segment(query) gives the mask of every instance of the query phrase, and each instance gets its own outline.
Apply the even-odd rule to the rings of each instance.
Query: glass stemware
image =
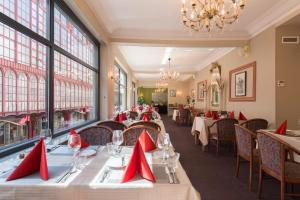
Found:
[[[113,130],[112,142],[115,148],[115,153],[116,151],[115,155],[118,156],[120,156],[121,158],[121,164],[123,167],[124,163],[124,158],[121,154],[121,156],[120,155],[122,151],[122,148],[120,146],[123,142],[124,140],[123,135],[123,131],[121,130],[115,130],[114,132]]]
[[[43,138],[44,140],[45,145],[47,145],[51,143],[52,139],[51,129],[42,129],[40,133],[40,138]]]
[[[76,159],[79,155],[78,156],[79,152],[79,151],[81,147],[81,139],[79,134],[71,134],[70,136],[69,134],[68,143],[68,147],[73,150],[73,168],[76,168]]]
[[[161,133],[163,134],[159,134],[158,141],[158,148],[162,150],[163,152],[163,163],[165,163],[168,157],[168,151],[171,144],[170,138],[168,133]]]

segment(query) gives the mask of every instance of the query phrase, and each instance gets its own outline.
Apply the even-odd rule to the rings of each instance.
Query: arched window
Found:
[[[65,108],[66,99],[66,95],[65,97],[66,94],[66,92],[65,83],[63,82],[61,82],[61,108]]]
[[[28,88],[27,83],[28,85],[27,77],[24,73],[20,73],[18,79],[18,111],[26,111],[27,109],[27,105],[28,101],[27,100]]]
[[[55,95],[55,108],[60,108],[60,101],[61,103],[60,96],[60,83],[61,82],[57,81],[55,83],[55,93],[54,91]]]
[[[38,84],[36,76],[31,76],[30,79],[30,95],[29,93],[30,97],[30,110],[35,111],[33,110],[37,110],[38,94],[37,96]]]
[[[13,71],[9,70],[7,70],[5,74],[5,110],[7,112],[15,112],[16,110],[16,75]]]
[[[46,87],[45,80],[42,76],[39,80],[39,96],[38,94],[39,98],[38,96],[39,100],[39,108],[37,109],[41,110],[45,110],[45,106],[46,102],[45,104],[46,98],[45,99],[46,95]]]
[[[71,107],[75,107],[75,100],[74,102],[75,98],[75,88],[73,84],[71,84],[71,93],[70,97]]]
[[[78,103],[79,95],[78,97],[79,91],[78,87],[79,86],[75,85],[75,96],[74,100],[75,104],[75,107],[78,107]]]
[[[2,98],[2,83],[3,75],[1,69],[0,72],[0,112],[2,112],[2,101],[3,103]]]
[[[66,108],[70,108],[71,104],[71,91],[70,86],[67,82],[66,85]]]

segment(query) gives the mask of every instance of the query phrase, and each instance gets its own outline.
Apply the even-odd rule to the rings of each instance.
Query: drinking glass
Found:
[[[81,147],[81,139],[79,134],[71,134],[70,136],[69,134],[68,143],[68,147],[73,150],[73,168],[77,167],[76,166],[76,159],[79,155],[78,154]]]
[[[112,142],[115,148],[116,156],[120,156],[120,154],[122,150],[122,148],[120,146],[123,142],[124,141],[123,134],[122,130],[115,130],[114,132],[113,130]],[[121,159],[123,160],[123,158],[121,155]]]
[[[165,162],[168,157],[168,151],[171,144],[169,134],[167,133],[161,133],[163,134],[159,134],[158,141],[158,148],[161,149],[162,149],[163,153],[163,161],[165,164]]]
[[[42,129],[40,133],[40,138],[43,138],[44,140],[45,145],[47,145],[51,143],[52,139],[51,129]]]

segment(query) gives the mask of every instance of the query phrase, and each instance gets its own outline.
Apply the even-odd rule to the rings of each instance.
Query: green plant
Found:
[[[139,96],[137,101],[138,103],[138,105],[143,105],[145,102],[145,100],[143,96]]]

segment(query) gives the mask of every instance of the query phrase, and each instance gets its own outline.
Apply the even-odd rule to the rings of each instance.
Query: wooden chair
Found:
[[[139,121],[137,122],[136,122],[130,125],[129,128],[136,126],[141,126],[139,125],[151,127],[159,131],[159,132],[161,131],[161,127],[156,123],[151,121]]]
[[[78,133],[82,139],[83,139],[89,143],[89,145],[105,145],[110,142],[112,142],[112,136],[113,134],[111,129],[107,127],[103,126],[91,126],[93,127],[89,127],[82,130]]]
[[[122,123],[115,121],[109,120],[107,121],[103,121],[97,124],[99,126],[104,126],[110,128],[112,130],[125,130],[127,128],[126,125],[125,125]]]
[[[188,109],[180,109],[179,112],[179,116],[177,122],[179,125],[187,125],[188,123]]]
[[[237,149],[236,177],[238,177],[239,173],[240,163],[240,158],[241,158],[249,162],[249,191],[251,191],[252,187],[253,167],[254,162],[258,162],[258,151],[255,147],[255,143],[254,141],[256,137],[256,134],[255,134],[251,131],[237,124],[235,124],[236,139]]]
[[[134,126],[125,130],[124,133],[124,145],[127,146],[133,146],[137,140],[144,129],[146,129],[153,140],[156,143],[158,136],[160,132],[158,130],[151,127],[145,126],[139,125],[141,126]]]
[[[300,197],[300,194],[290,193],[286,193],[286,183],[296,184],[300,184],[300,164],[292,161],[293,160],[287,160],[287,152],[291,151],[295,152],[300,155],[300,151],[291,147],[272,135],[272,134],[268,133],[261,131],[263,132],[258,132],[257,137],[259,147],[260,159],[259,178],[258,195],[259,199],[261,197],[263,176],[265,173],[273,177],[281,182],[280,193],[280,199],[283,200],[285,199],[285,195],[296,196]]]
[[[138,113],[134,111],[128,111],[130,112],[130,116],[128,116],[132,119],[136,119],[138,117]]]
[[[152,112],[150,112],[146,111],[146,112],[141,113],[140,120],[142,120],[144,116],[144,115],[148,115],[149,118],[152,119]]]
[[[256,133],[258,130],[263,129],[267,129],[268,127],[268,121],[264,119],[256,118],[255,119],[251,119],[246,121],[242,123],[241,124],[241,125],[246,127],[246,128],[250,130],[254,133]]]
[[[238,124],[238,121],[235,119],[226,118],[215,121],[211,126],[208,127],[208,133],[209,141],[214,140],[216,141],[216,152],[217,156],[219,154],[219,150],[220,144],[222,141],[229,141],[233,142],[234,148],[234,152],[236,147],[235,142],[235,128],[234,124]],[[215,125],[217,126],[217,132],[215,133],[211,132],[211,128]],[[209,145],[208,146],[209,148]]]

